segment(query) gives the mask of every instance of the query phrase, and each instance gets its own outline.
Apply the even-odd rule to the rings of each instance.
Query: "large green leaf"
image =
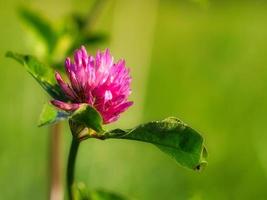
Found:
[[[38,126],[42,126],[56,123],[62,120],[68,119],[68,118],[70,115],[71,114],[57,109],[52,105],[48,103],[44,105],[43,109],[39,118]]]
[[[56,46],[58,37],[56,32],[53,28],[50,22],[47,20],[42,16],[41,16],[40,12],[35,11],[27,8],[25,7],[23,7],[19,9],[19,12],[20,16],[26,24],[29,29],[31,30],[44,41],[45,44],[50,53],[54,50],[55,46]]]
[[[65,95],[62,93],[59,87],[56,82],[53,69],[37,60],[35,57],[28,55],[24,55],[16,53],[11,52],[7,52],[6,56],[12,58],[16,60],[26,68],[26,69],[48,93],[52,97],[55,99],[65,101],[66,99]]]
[[[207,163],[205,159],[207,157],[207,153],[203,143],[203,139],[201,135],[196,131],[185,124],[177,118],[170,117],[161,121],[156,121],[147,123],[128,130],[117,129],[110,131],[104,133],[104,137],[107,138],[125,139],[141,141],[151,143],[157,146],[159,149],[173,158],[180,164],[185,167],[196,170],[201,170]]]
[[[83,125],[88,128],[92,129],[97,132],[95,133],[97,134],[101,134],[99,133],[103,132],[102,125],[102,118],[98,111],[94,109],[94,108],[87,104],[83,104],[73,113],[70,119],[73,121]]]

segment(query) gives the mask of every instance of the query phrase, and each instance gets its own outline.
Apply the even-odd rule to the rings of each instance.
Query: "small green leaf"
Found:
[[[89,33],[83,34],[85,33],[80,33],[73,41],[72,45],[70,47],[67,52],[67,54],[71,54],[75,49],[80,48],[81,43],[82,44],[86,46],[87,45],[89,46],[98,45],[107,41],[108,39],[108,35],[104,33]]]
[[[125,130],[117,129],[104,133],[104,138],[110,138],[125,139],[141,141],[151,143],[157,146],[159,149],[173,158],[180,164],[185,167],[196,170],[201,170],[207,163],[205,159],[207,157],[207,153],[203,143],[203,139],[201,135],[193,129],[188,126],[178,119],[171,117],[160,121],[156,121],[147,123],[136,127],[136,128]]]
[[[49,95],[55,99],[65,101],[66,99],[65,95],[63,94],[58,86],[54,77],[54,71],[49,67],[45,65],[39,61],[34,57],[29,55],[24,55],[16,53],[10,52],[6,52],[6,56],[14,59],[24,66],[26,69],[35,79],[48,93]]]
[[[129,200],[128,198],[124,197],[123,196],[116,193],[105,190],[96,190],[90,191],[86,186],[84,183],[77,183],[79,184],[74,184],[74,188],[73,186],[74,192],[74,199],[77,200]]]
[[[83,124],[85,127],[90,128],[94,130],[98,133],[99,133],[103,132],[102,125],[102,118],[98,111],[94,109],[94,108],[87,104],[82,104],[84,105],[81,105],[79,109],[78,109],[72,114],[71,118],[74,122],[78,122],[79,124]]]
[[[104,42],[106,42],[108,39],[108,35],[105,33],[92,33],[90,34],[89,34],[82,36],[81,41],[83,42],[81,43],[87,45],[98,44]]]
[[[126,198],[118,194],[106,191],[107,190],[97,190],[90,193],[90,200],[125,200],[129,198]]]
[[[39,118],[38,126],[43,126],[45,125],[57,123],[59,121],[67,119],[70,115],[69,113],[62,111],[57,110],[54,106],[48,103],[44,105],[43,109]]]
[[[40,15],[40,12],[37,12],[29,9],[25,7],[21,7],[19,10],[19,12],[20,16],[29,28],[38,36],[43,40],[49,51],[50,52],[52,52],[56,44],[58,37],[56,31],[55,31],[50,23],[50,22]]]

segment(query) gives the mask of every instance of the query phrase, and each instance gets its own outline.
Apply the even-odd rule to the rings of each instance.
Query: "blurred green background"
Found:
[[[181,199],[199,200],[242,199],[267,199],[267,129],[266,125],[267,95],[267,2],[258,0],[250,1],[223,1],[185,0],[181,1],[139,0],[135,1],[114,0],[106,2],[93,28],[105,32],[109,35],[109,42],[99,48],[109,47],[116,59],[125,58],[133,76],[131,99],[136,103],[112,127],[132,127],[141,122],[164,118],[171,115],[178,117],[204,134],[209,153],[209,164],[203,173],[198,173],[182,168],[152,145],[131,141],[120,141],[114,140],[104,141],[88,140],[82,144],[77,164],[77,180],[83,181],[91,188],[103,188],[142,200]],[[48,183],[49,139],[47,128],[37,128],[36,123],[43,104],[47,101],[46,95],[33,79],[25,71],[21,66],[12,60],[4,57],[6,51],[11,50],[23,53],[34,53],[30,46],[27,34],[21,25],[17,12],[18,6],[22,4],[30,5],[44,13],[48,18],[56,21],[72,10],[85,14],[92,3],[90,1],[74,0],[45,1],[37,0],[26,1],[12,0],[0,0],[0,51],[1,59],[0,88],[1,86],[0,111],[0,199],[48,199],[49,187]],[[64,156],[61,160],[65,163],[71,136],[66,124],[62,143]],[[96,53],[93,47],[91,53]],[[66,169],[62,169],[63,175]]]

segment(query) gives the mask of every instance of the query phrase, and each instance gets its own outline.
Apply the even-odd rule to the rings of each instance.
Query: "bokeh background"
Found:
[[[133,81],[132,86],[133,90],[131,98],[135,103],[113,127],[131,127],[146,121],[164,118],[168,116],[176,116],[204,134],[209,153],[209,165],[201,174],[182,168],[152,145],[131,141],[110,140],[104,141],[88,140],[82,144],[77,164],[77,180],[83,181],[91,188],[103,188],[142,200],[181,199],[199,200],[250,199],[267,199],[267,125],[266,121],[267,101],[267,1],[229,1],[197,0],[193,1],[149,0],[141,1],[110,0],[106,2],[94,25],[94,29],[107,33],[110,40],[98,48],[109,47],[115,58],[125,58],[131,70]],[[86,13],[92,4],[90,0],[43,1],[39,0],[24,1],[20,0],[0,0],[0,7],[0,68],[0,185],[0,199],[48,199],[49,184],[48,168],[49,154],[49,141],[48,128],[37,128],[36,123],[43,104],[47,101],[47,96],[37,84],[18,63],[4,57],[5,51],[10,50],[23,53],[34,53],[17,12],[18,5],[25,4],[37,9],[55,22],[70,11]],[[62,141],[63,163],[65,163],[71,136],[66,123]],[[95,53],[95,46],[90,52]]]

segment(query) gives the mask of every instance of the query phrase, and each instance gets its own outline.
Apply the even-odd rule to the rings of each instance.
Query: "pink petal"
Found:
[[[66,84],[63,80],[61,76],[57,71],[56,74],[56,79],[61,89],[66,95],[67,96],[72,100],[75,100],[75,94],[68,84]]]
[[[73,111],[79,108],[79,104],[75,103],[68,103],[57,100],[52,100],[51,103],[58,108],[62,110],[69,111]]]

